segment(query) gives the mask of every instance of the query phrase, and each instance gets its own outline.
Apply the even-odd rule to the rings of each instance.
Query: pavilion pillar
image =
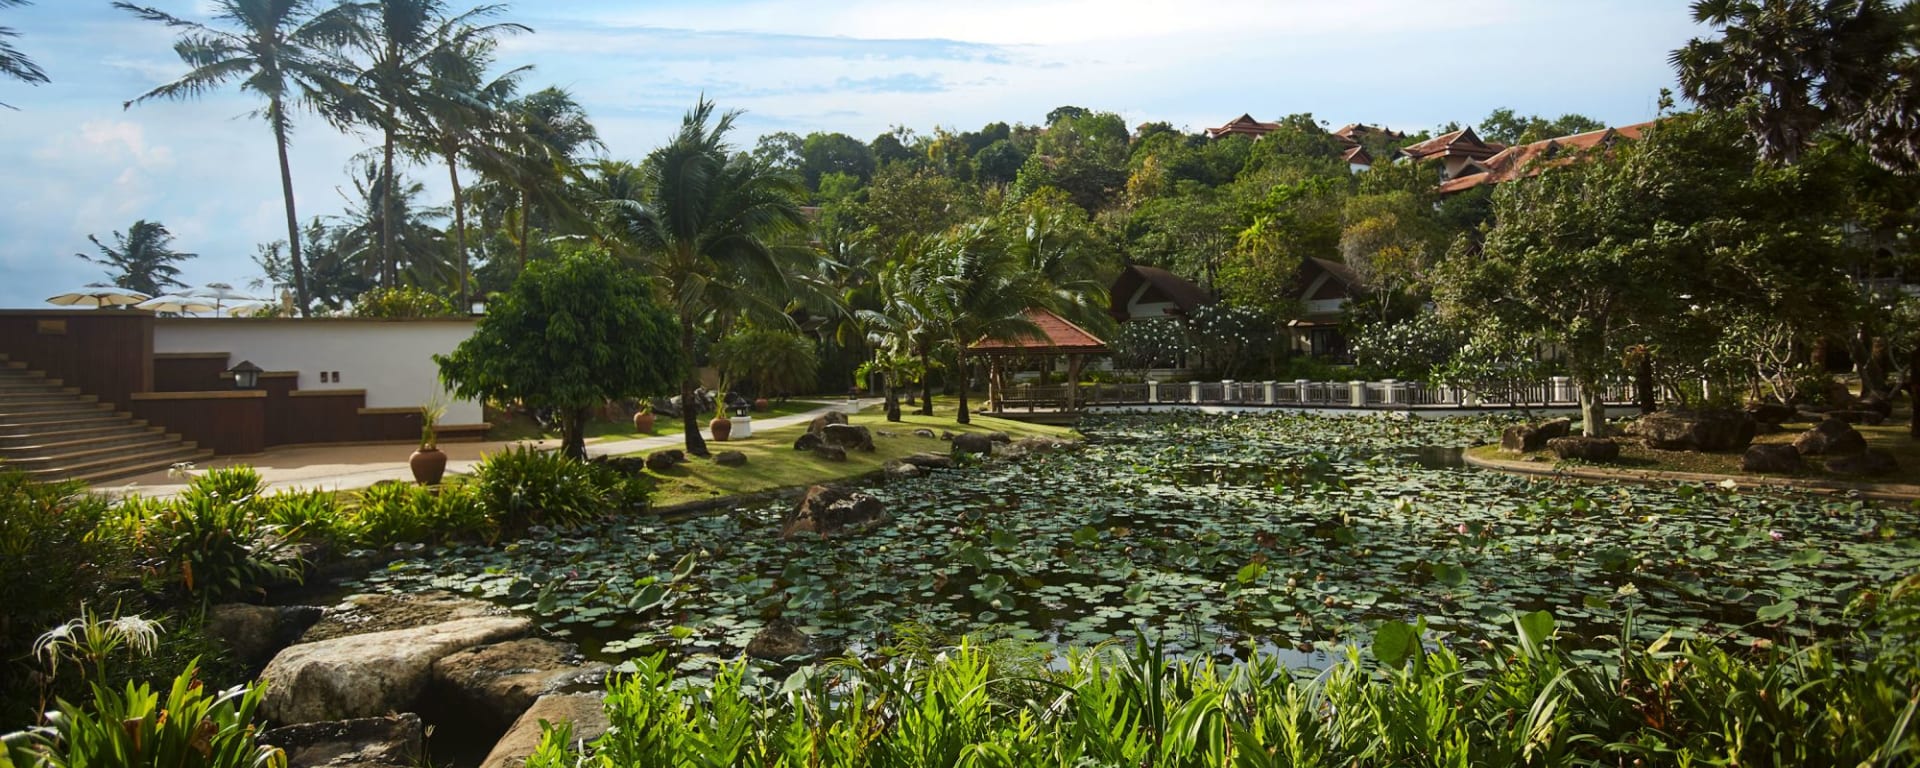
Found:
[[[1067,411],[1075,411],[1077,404],[1077,390],[1082,364],[1082,357],[1077,354],[1068,356],[1069,365],[1066,385],[1067,389],[1065,402]]]

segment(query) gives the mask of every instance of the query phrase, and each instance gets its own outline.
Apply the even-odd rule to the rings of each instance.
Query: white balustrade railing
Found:
[[[1379,409],[1452,408],[1572,407],[1579,403],[1580,388],[1565,377],[1553,377],[1544,381],[1483,392],[1416,381],[1276,381],[1148,382],[1065,385],[1014,384],[1004,388],[994,406],[1002,410],[1056,410],[1068,407],[1070,393],[1074,407],[1175,404],[1196,405],[1352,408]],[[1608,382],[1601,391],[1606,404],[1627,404],[1633,401],[1633,387],[1627,382]]]

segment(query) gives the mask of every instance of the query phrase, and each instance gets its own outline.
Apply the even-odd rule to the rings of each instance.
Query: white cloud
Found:
[[[169,146],[150,144],[142,124],[124,120],[89,120],[72,132],[55,134],[35,154],[37,159],[51,162],[84,161],[92,163],[111,162],[126,163],[144,170],[157,170],[173,165],[173,152]]]

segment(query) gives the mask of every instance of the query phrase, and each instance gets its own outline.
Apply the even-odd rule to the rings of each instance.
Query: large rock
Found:
[[[735,467],[745,466],[748,462],[748,457],[744,452],[736,450],[722,451],[714,456],[714,463],[722,466]]]
[[[1684,412],[1678,411],[1661,411],[1641,417],[1627,428],[1628,433],[1641,438],[1654,449],[1710,452],[1740,450],[1750,444],[1756,431],[1756,422],[1743,411]]]
[[[405,768],[422,764],[423,727],[419,716],[411,713],[338,721],[306,723],[276,728],[262,732],[259,737],[260,744],[281,748],[286,754],[288,768]]]
[[[804,496],[783,522],[782,538],[790,538],[802,533],[813,533],[824,537],[861,530],[884,522],[888,517],[884,505],[877,499],[867,494],[830,486],[816,486],[809,488]]]
[[[688,461],[683,449],[669,449],[654,452],[646,457],[646,467],[650,470],[660,474]]]
[[[898,459],[902,463],[914,465],[922,469],[947,469],[953,466],[952,456],[932,453],[917,453]]]
[[[883,468],[885,475],[890,479],[908,479],[920,477],[927,471],[916,465],[897,460],[888,462]]]
[[[1797,414],[1797,410],[1794,406],[1773,402],[1765,402],[1748,405],[1746,409],[1748,414],[1756,423],[1778,425],[1794,419]]]
[[[260,606],[238,603],[214,605],[208,609],[204,626],[205,633],[226,647],[234,660],[251,670],[263,665],[282,649],[292,644],[310,627],[324,616],[324,609],[307,606]]]
[[[347,636],[419,627],[467,618],[505,616],[509,611],[492,603],[443,591],[432,591],[396,595],[382,594],[357,594],[343,598],[341,602],[324,610],[324,617],[300,635],[298,643],[313,643]]]
[[[828,461],[839,462],[843,462],[847,461],[847,456],[846,449],[836,446],[825,445],[823,444],[813,448],[813,453],[820,458]]]
[[[954,435],[952,442],[952,452],[954,456],[973,454],[988,456],[992,454],[993,442],[988,435],[979,433],[963,433]]]
[[[1872,426],[1877,426],[1885,423],[1886,415],[1876,410],[1868,409],[1848,409],[1830,411],[1827,417],[1840,420],[1850,424],[1864,424]]]
[[[831,411],[815,418],[811,421],[808,431],[815,434],[822,433],[829,425],[845,425],[849,423],[846,414],[836,411]]]
[[[1555,438],[1547,442],[1547,448],[1562,460],[1578,460],[1596,463],[1608,463],[1618,459],[1620,451],[1618,443],[1609,438],[1577,436]]]
[[[1825,403],[1837,409],[1851,409],[1860,401],[1846,383],[1838,380],[1830,380],[1827,384],[1825,391]]]
[[[1566,436],[1571,432],[1571,419],[1560,418],[1545,421],[1534,424],[1521,424],[1508,427],[1502,434],[1501,445],[1503,451],[1514,453],[1528,453],[1543,450],[1550,440]]]
[[[280,652],[259,676],[268,687],[260,710],[273,721],[290,724],[361,718],[410,709],[426,688],[435,662],[456,652],[481,645],[524,637],[533,629],[530,620],[521,617],[483,616],[453,620],[414,628],[360,634],[295,645]]]
[[[850,451],[855,450],[870,452],[875,450],[872,433],[867,427],[847,424],[829,424],[822,430],[821,435],[825,445],[841,448]]]
[[[1800,453],[1793,445],[1780,443],[1755,443],[1747,449],[1742,460],[1742,471],[1748,473],[1790,474],[1800,471],[1803,466]]]
[[[795,441],[793,448],[797,451],[814,451],[824,446],[825,444],[820,433],[811,431],[800,435]]]
[[[1858,409],[1870,410],[1880,414],[1883,422],[1867,422],[1871,423],[1883,423],[1885,419],[1891,417],[1893,406],[1892,402],[1883,394],[1875,394],[1861,398],[1857,405]]]
[[[1826,466],[1829,472],[1837,474],[1879,477],[1893,474],[1899,471],[1898,462],[1892,454],[1882,449],[1869,449],[1857,455],[1837,457],[1827,461]]]
[[[1793,445],[1802,456],[1825,455],[1844,455],[1857,454],[1866,450],[1866,439],[1850,425],[1839,419],[1829,418],[1795,438]]]
[[[811,639],[806,634],[787,622],[780,620],[774,620],[751,639],[744,651],[748,656],[768,661],[781,661],[794,656],[805,656],[811,653]]]
[[[458,651],[433,663],[432,670],[434,690],[442,695],[442,702],[477,717],[485,729],[496,732],[508,726],[540,697],[579,686],[599,687],[611,669],[607,664],[585,661],[576,645],[541,639],[524,639]]]
[[[552,724],[570,723],[572,743],[577,746],[597,740],[612,728],[603,705],[603,695],[598,693],[549,694],[540,698],[518,718],[482,761],[481,768],[520,768],[537,748],[542,738],[542,721]]]

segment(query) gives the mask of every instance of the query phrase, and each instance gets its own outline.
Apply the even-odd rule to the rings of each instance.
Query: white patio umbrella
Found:
[[[264,301],[252,301],[237,304],[227,307],[227,315],[237,317],[243,317],[255,315],[273,308],[274,304]]]
[[[78,289],[47,298],[48,303],[61,306],[105,307],[134,305],[150,299],[149,295],[113,286],[86,286]]]
[[[163,295],[138,304],[138,308],[161,312],[170,312],[175,313],[184,312],[193,313],[216,310],[215,304],[193,297],[169,295]]]
[[[214,282],[187,294],[188,296],[213,299],[216,317],[218,315],[223,304],[242,302],[256,302],[262,299],[234,291],[230,284]]]

